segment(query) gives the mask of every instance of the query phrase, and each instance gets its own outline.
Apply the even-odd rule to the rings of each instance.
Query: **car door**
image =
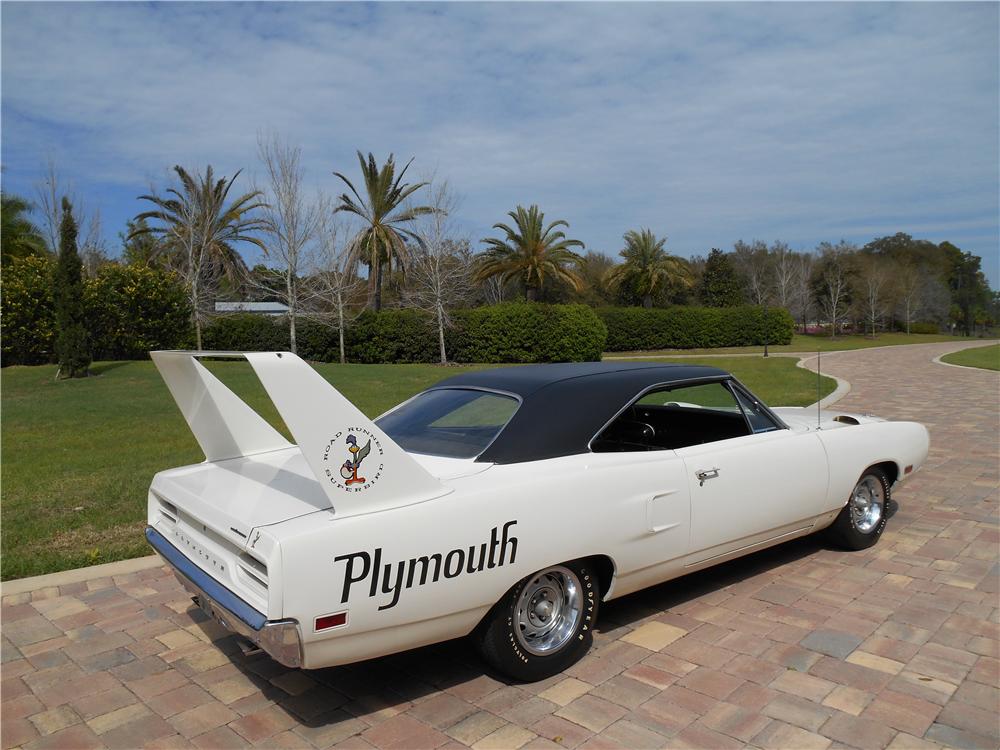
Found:
[[[668,406],[685,407],[684,433],[677,438],[687,443],[674,448],[684,463],[690,490],[691,564],[791,534],[812,526],[812,520],[824,511],[828,474],[826,454],[816,435],[792,433],[758,406],[752,396],[730,384],[720,382],[672,389]]]

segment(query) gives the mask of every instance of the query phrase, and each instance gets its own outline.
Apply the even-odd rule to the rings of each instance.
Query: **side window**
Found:
[[[759,403],[748,394],[738,387],[734,387],[733,390],[755,434],[759,433],[773,431],[781,428],[762,407]]]
[[[592,450],[596,452],[665,450],[712,442],[751,434],[740,406],[733,394],[720,382],[695,385],[667,387],[649,392],[639,399],[614,420],[592,443]]]

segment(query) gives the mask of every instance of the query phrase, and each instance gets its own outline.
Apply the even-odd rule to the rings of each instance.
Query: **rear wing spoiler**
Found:
[[[294,438],[307,463],[339,516],[358,515],[428,500],[452,491],[429,473],[307,363],[290,352],[235,352],[153,351],[150,355],[206,457],[206,462],[217,462],[295,447],[198,361],[201,357],[247,359]]]

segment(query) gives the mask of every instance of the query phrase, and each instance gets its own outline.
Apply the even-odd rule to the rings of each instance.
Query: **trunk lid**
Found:
[[[333,514],[334,510],[299,449],[294,447],[254,455],[182,467],[157,474],[150,489],[155,495],[179,508],[220,535],[242,546],[247,544],[251,529],[276,523],[307,514],[323,511]]]

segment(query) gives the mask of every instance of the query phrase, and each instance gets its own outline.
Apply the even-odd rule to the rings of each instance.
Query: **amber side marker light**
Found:
[[[347,611],[343,612],[327,615],[316,618],[313,631],[317,632],[334,628],[346,625],[347,621]]]
[[[904,475],[907,474],[911,473],[913,470],[913,465],[909,465],[905,467],[904,471]]]

